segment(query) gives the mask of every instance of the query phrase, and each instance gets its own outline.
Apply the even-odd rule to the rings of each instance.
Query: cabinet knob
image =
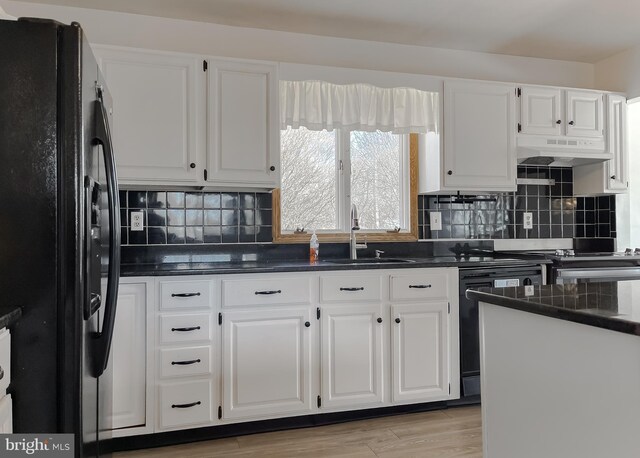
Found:
[[[270,171],[275,171],[275,166],[270,166]]]
[[[616,175],[612,175],[610,178],[611,180],[615,180],[616,179]]]
[[[377,320],[378,323],[382,323],[382,321],[383,321],[381,317],[378,317]]]
[[[569,124],[569,125],[573,125],[572,126],[576,123],[574,121],[570,121]]]
[[[451,171],[450,169],[447,173],[448,175],[452,175],[453,173],[452,169]]]
[[[190,162],[190,168],[192,168],[192,169],[196,167],[196,164],[192,162],[191,164]]]
[[[307,328],[311,326],[310,322],[308,321],[305,322],[305,327],[307,327]]]
[[[557,124],[561,124],[562,121],[561,120],[557,120],[556,123]]]
[[[396,323],[400,323],[401,321],[401,319],[400,318],[396,318],[395,321]]]

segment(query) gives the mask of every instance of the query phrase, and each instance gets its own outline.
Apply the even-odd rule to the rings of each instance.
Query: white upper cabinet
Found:
[[[202,77],[201,60],[196,57],[187,55],[115,48],[95,47],[96,54],[113,100],[113,120],[112,131],[118,175],[120,184],[161,183],[196,183],[200,178],[204,165],[198,159],[198,129],[197,124],[200,100],[198,82]]]
[[[273,188],[279,186],[279,145],[278,80],[276,64],[220,60],[210,60],[208,72],[208,110],[207,185],[240,185]]]
[[[604,134],[604,93],[593,91],[568,90],[552,87],[524,86],[519,88],[520,104],[520,133],[536,135],[598,138],[602,138]]]
[[[608,134],[608,143],[609,149],[613,156],[612,160],[606,162],[605,178],[607,185],[607,190],[611,192],[624,192],[628,190],[629,184],[629,174],[628,155],[627,134],[626,130],[627,122],[627,102],[624,96],[609,94],[607,104]]]
[[[562,135],[563,129],[563,121],[564,117],[562,99],[562,90],[555,88],[523,87],[521,90],[521,132],[525,134],[555,135]]]
[[[617,94],[607,94],[606,119],[607,147],[612,159],[602,162],[580,166],[573,169],[574,177],[574,195],[611,194],[628,192],[629,182],[628,148],[627,139],[627,105],[625,97]]]
[[[515,87],[509,84],[459,81],[444,81],[444,154],[440,190],[449,191],[508,191],[516,189],[516,160],[515,141],[516,129],[515,106]]]
[[[580,137],[603,137],[604,133],[603,99],[604,95],[598,92],[566,90],[567,120],[566,132],[567,136]]]

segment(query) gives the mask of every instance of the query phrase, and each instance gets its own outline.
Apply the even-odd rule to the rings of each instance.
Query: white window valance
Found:
[[[304,127],[311,130],[332,130],[336,128],[350,130],[393,132],[399,134],[437,132],[439,108],[437,92],[428,92],[406,87],[394,88],[382,88],[360,83],[356,84],[341,85],[320,81],[280,81],[280,120],[282,129]]]

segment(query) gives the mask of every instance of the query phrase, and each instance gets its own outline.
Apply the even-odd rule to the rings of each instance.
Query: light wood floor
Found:
[[[221,457],[385,457],[419,457],[432,458],[471,457],[482,458],[481,419],[479,406],[472,406],[357,421],[332,425],[242,436],[160,448],[149,449],[115,454],[113,458],[198,458]]]

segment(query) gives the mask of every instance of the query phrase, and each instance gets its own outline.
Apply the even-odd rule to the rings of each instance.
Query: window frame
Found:
[[[414,242],[418,240],[418,148],[419,134],[411,133],[408,142],[408,165],[408,183],[404,179],[402,185],[405,189],[403,193],[409,200],[408,230],[399,232],[380,230],[361,230],[357,232],[360,240],[366,236],[366,242]],[[308,243],[311,233],[282,233],[281,226],[281,208],[280,187],[272,191],[273,222],[272,231],[273,243]],[[316,231],[320,242],[344,242],[349,241],[349,232],[332,232]],[[350,167],[350,133],[340,131],[337,135],[337,142],[341,142],[341,148],[346,148],[347,164],[343,159],[343,167]],[[340,174],[338,178],[341,193],[350,194],[350,174]],[[344,227],[344,218],[348,218],[347,213],[351,210],[346,208],[342,200],[338,205],[338,227]],[[339,174],[338,165],[335,172]],[[340,160],[337,154],[336,161]]]

